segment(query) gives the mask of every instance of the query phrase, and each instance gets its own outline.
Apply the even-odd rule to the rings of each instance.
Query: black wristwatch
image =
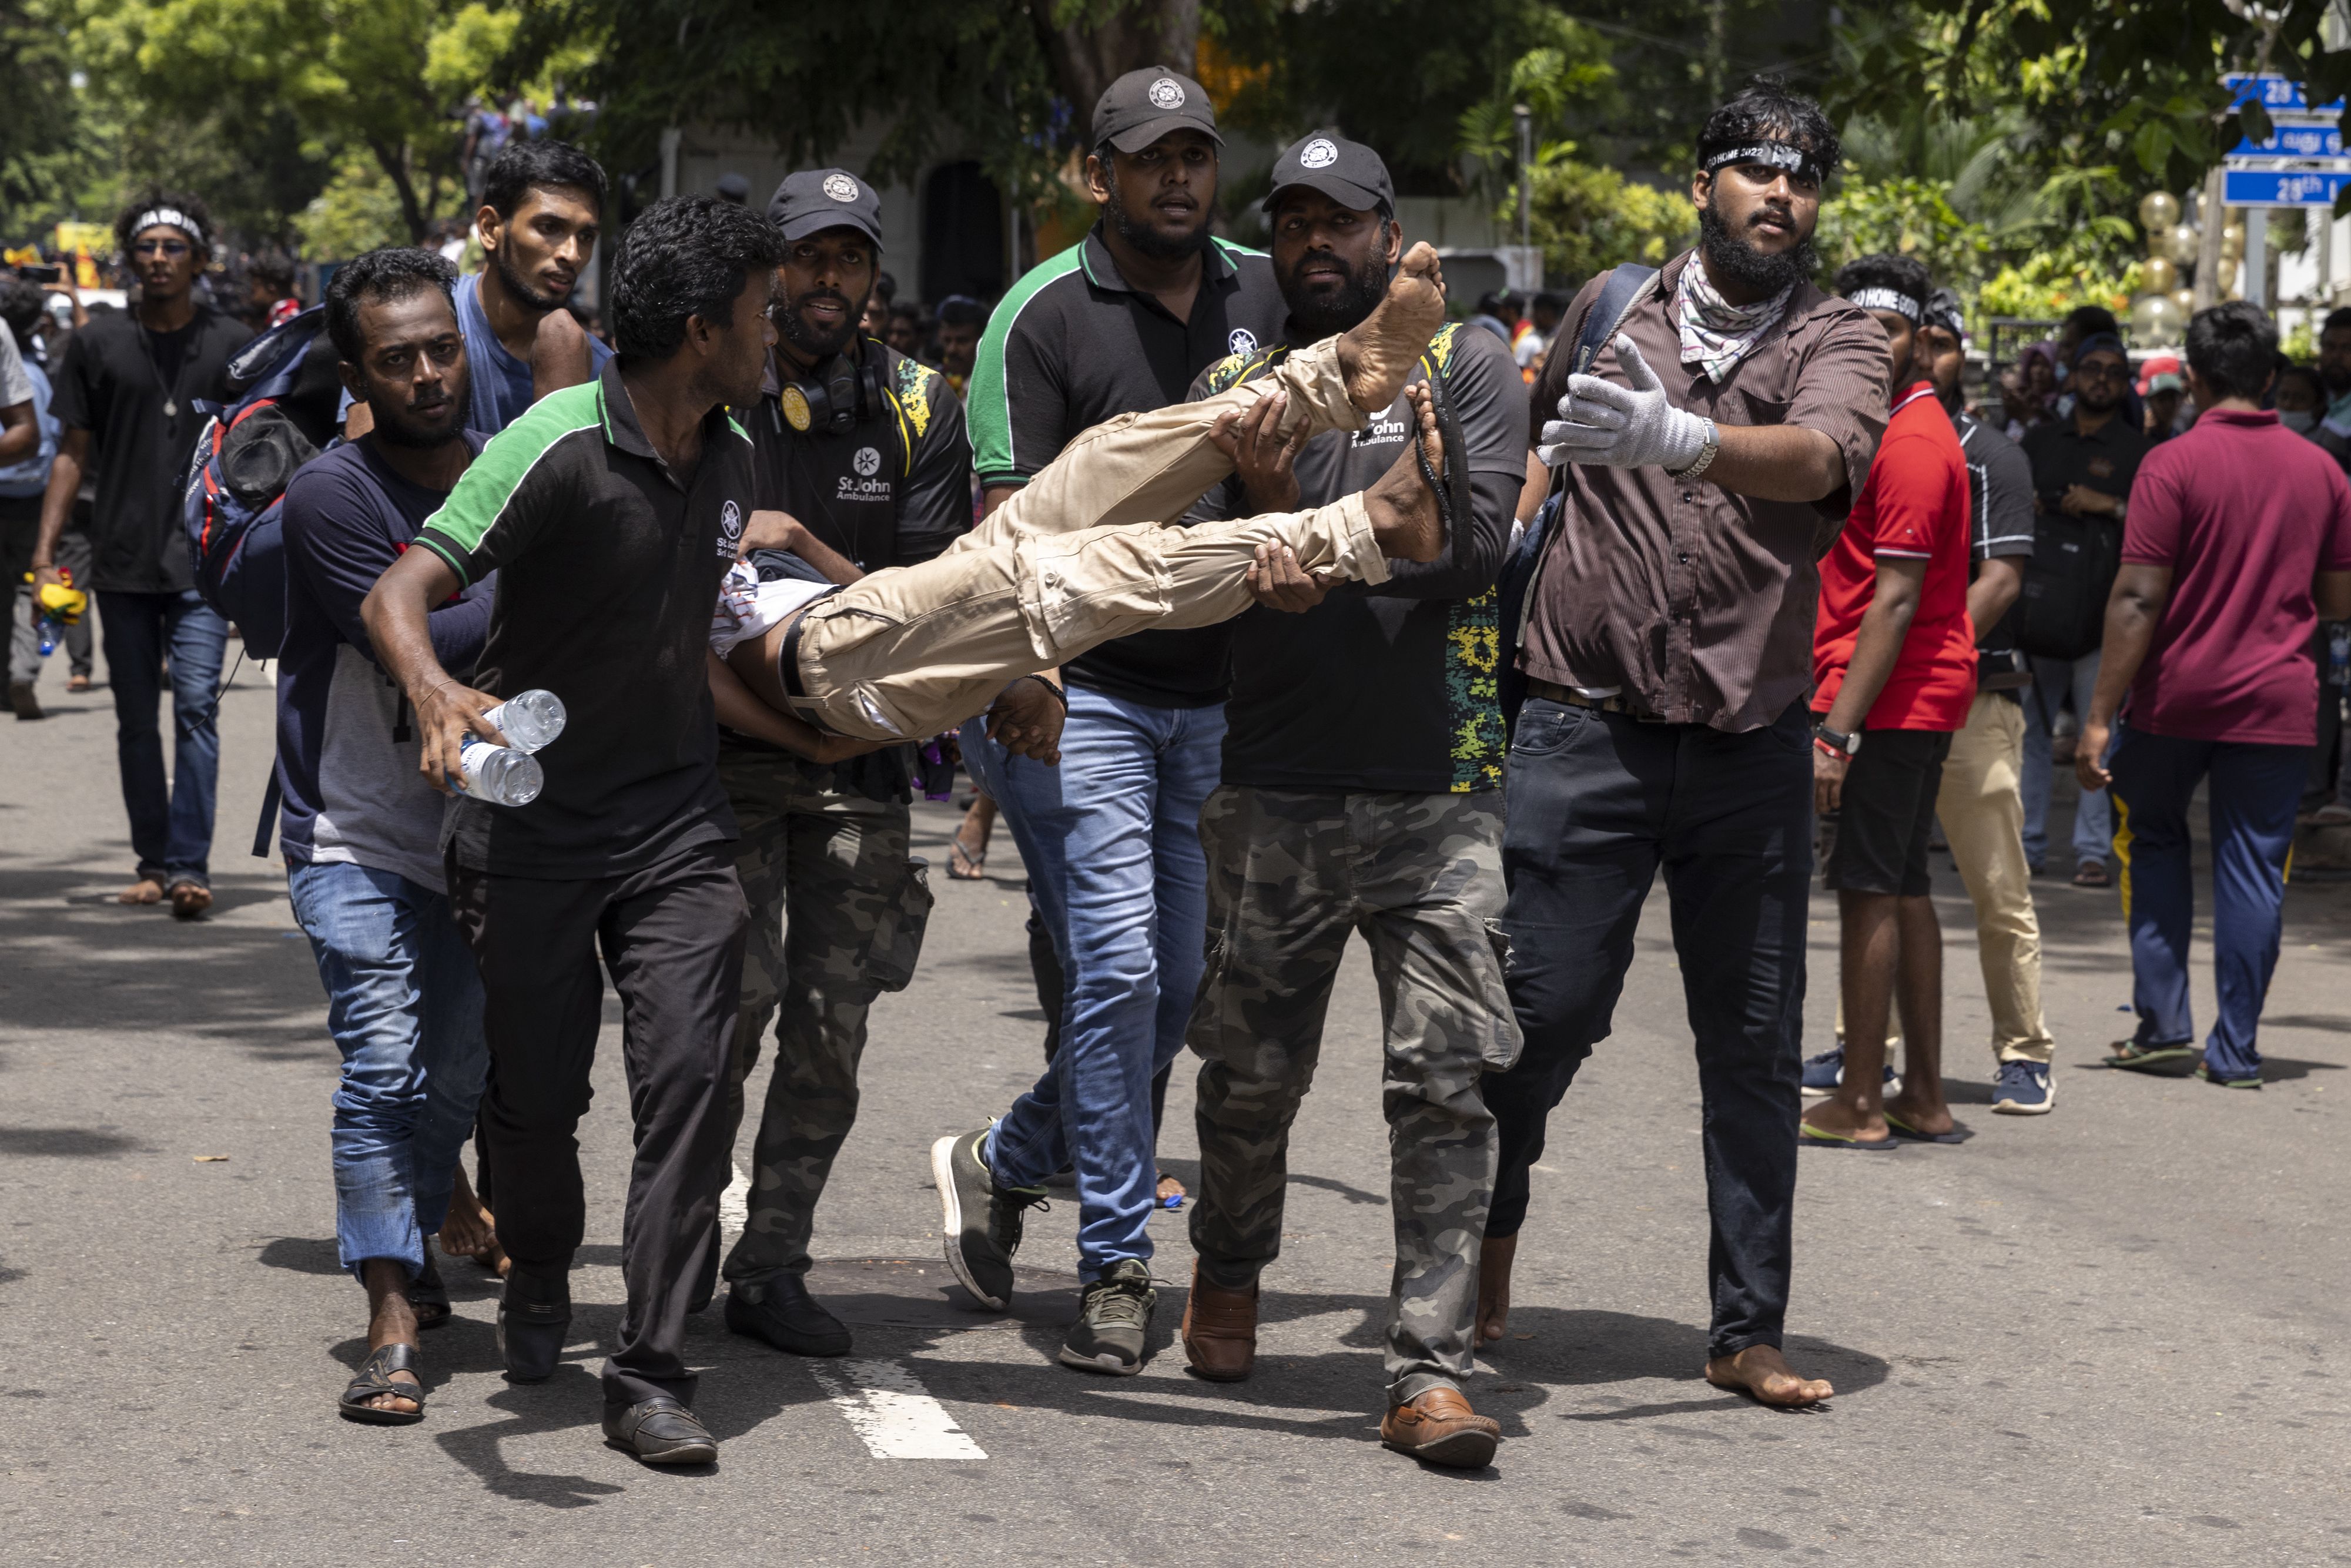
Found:
[[[1824,721],[1816,721],[1812,729],[1816,742],[1844,756],[1849,758],[1858,754],[1863,737],[1859,732],[1845,734],[1829,727]]]

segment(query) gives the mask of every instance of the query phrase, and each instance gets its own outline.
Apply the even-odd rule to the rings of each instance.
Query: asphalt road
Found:
[[[703,1473],[657,1473],[601,1445],[592,1371],[616,1318],[625,1103],[610,1011],[598,1105],[582,1130],[590,1205],[569,1364],[549,1385],[509,1387],[498,1375],[488,1282],[455,1265],[458,1320],[428,1338],[429,1418],[409,1429],[346,1425],[330,1406],[363,1347],[361,1294],[336,1268],[326,1129],[336,1066],[315,971],[285,903],[281,867],[245,854],[267,761],[269,696],[249,667],[226,699],[216,915],[194,926],[111,903],[131,868],[104,693],[57,701],[49,721],[0,727],[0,1553],[6,1563],[1459,1563],[1618,1564],[1680,1559],[2177,1564],[2351,1562],[2351,1357],[2345,1354],[2351,1033],[2351,892],[2297,886],[2264,1040],[2273,1079],[2258,1095],[2093,1071],[2125,1023],[2128,967],[2113,897],[2044,883],[2048,1012],[2060,1042],[2057,1112],[2043,1120],[1989,1115],[1985,1019],[1965,902],[1942,862],[1955,1098],[1978,1135],[1963,1147],[1803,1155],[1791,1356],[1840,1389],[1827,1410],[1769,1413],[1702,1384],[1705,1237],[1696,1089],[1662,907],[1652,907],[1615,1030],[1559,1113],[1522,1244],[1513,1331],[1469,1390],[1507,1433],[1497,1467],[1471,1476],[1423,1470],[1377,1447],[1379,1315],[1390,1265],[1374,994],[1358,948],[1333,1009],[1323,1071],[1295,1134],[1285,1256],[1269,1275],[1259,1375],[1232,1387],[1192,1380],[1170,1343],[1190,1264],[1181,1216],[1159,1217],[1157,1359],[1127,1381],[1063,1370],[1050,1357],[1071,1306],[1071,1203],[1031,1220],[1029,1291],[1008,1321],[960,1312],[945,1290],[926,1145],[1004,1106],[1040,1063],[1016,864],[1001,835],[983,884],[942,880],[921,975],[876,1009],[861,1121],[819,1218],[820,1287],[858,1330],[852,1361],[809,1364],[729,1336],[713,1311],[692,1332],[721,1461]],[[1811,1040],[1826,1039],[1834,994],[1833,911],[1815,906]],[[1186,1071],[1171,1091],[1165,1164],[1196,1176]],[[936,806],[917,819],[935,866],[953,817]]]

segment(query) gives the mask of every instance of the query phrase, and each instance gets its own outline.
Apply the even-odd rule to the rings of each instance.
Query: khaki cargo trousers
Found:
[[[949,729],[987,708],[1008,680],[1061,664],[1102,643],[1149,627],[1192,628],[1231,619],[1251,604],[1243,577],[1261,542],[1288,544],[1302,568],[1377,584],[1390,576],[1359,493],[1310,511],[1172,527],[1208,487],[1232,474],[1232,463],[1208,438],[1214,422],[1279,388],[1290,395],[1282,433],[1362,429],[1369,419],[1348,400],[1332,339],[1285,358],[1269,375],[1204,400],[1121,415],[1084,432],[989,517],[932,561],[875,572],[810,606],[798,630],[796,711],[835,733],[872,740],[914,739]]]

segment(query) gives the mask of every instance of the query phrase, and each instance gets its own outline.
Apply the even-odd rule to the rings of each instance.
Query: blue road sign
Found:
[[[2339,192],[2351,183],[2351,172],[2333,172],[2231,169],[2225,170],[2223,202],[2230,206],[2256,206],[2332,207]]]
[[[2232,109],[2252,100],[2272,112],[2317,112],[2342,113],[2346,105],[2339,99],[2329,105],[2311,106],[2300,84],[2281,74],[2225,73],[2221,83],[2232,91]]]
[[[2273,126],[2271,135],[2260,143],[2245,138],[2227,155],[2231,158],[2259,157],[2267,158],[2336,158],[2344,156],[2344,139],[2341,131],[2331,125],[2296,125]]]

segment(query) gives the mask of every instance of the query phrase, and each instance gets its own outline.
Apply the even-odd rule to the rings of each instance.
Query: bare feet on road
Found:
[[[1706,1381],[1717,1387],[1749,1395],[1761,1404],[1792,1409],[1813,1405],[1832,1397],[1834,1391],[1828,1380],[1802,1378],[1790,1368],[1780,1348],[1768,1345],[1753,1345],[1730,1356],[1709,1359],[1705,1369]]]
[[[1475,1340],[1478,1346],[1499,1342],[1505,1331],[1510,1304],[1510,1277],[1518,1236],[1485,1239],[1481,1244]]]

